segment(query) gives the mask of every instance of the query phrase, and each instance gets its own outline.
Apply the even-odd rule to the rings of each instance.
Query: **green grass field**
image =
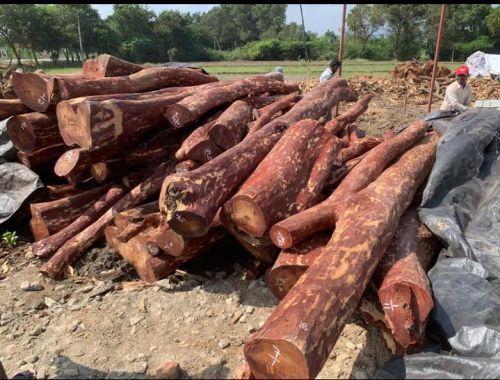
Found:
[[[283,67],[286,79],[293,80],[302,80],[318,78],[322,72],[328,65],[328,61],[316,61],[308,63],[304,61],[227,61],[223,62],[195,62],[204,67],[206,71],[217,76],[222,80],[242,77],[274,71],[275,67],[279,66]],[[394,67],[398,61],[377,61],[355,60],[345,60],[342,69],[342,76],[346,78],[359,75],[365,75],[380,76],[387,75]],[[81,71],[81,67],[75,66],[68,67],[62,64],[55,68],[52,64],[48,64],[41,69],[50,74],[59,74],[76,73]],[[439,65],[443,65],[453,70],[463,62],[440,62]],[[144,64],[148,66],[151,64]]]

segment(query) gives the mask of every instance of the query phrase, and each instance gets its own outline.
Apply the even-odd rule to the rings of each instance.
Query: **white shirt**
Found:
[[[447,87],[442,105],[441,104],[440,110],[453,111],[463,111],[471,106],[472,96],[472,90],[470,86],[466,83],[463,88],[457,81],[455,81]]]
[[[334,74],[330,68],[328,66],[323,72],[320,77],[319,81],[322,82],[326,80],[328,80],[332,78]]]

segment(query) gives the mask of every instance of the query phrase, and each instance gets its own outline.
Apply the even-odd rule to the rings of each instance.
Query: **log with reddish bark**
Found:
[[[281,138],[252,174],[243,184],[238,191],[224,206],[224,211],[237,227],[239,229],[254,237],[262,238],[273,224],[299,211],[299,204],[296,200],[298,195],[305,186],[321,145],[324,129],[320,123],[311,119],[304,119],[288,128]]]
[[[162,164],[145,180],[134,188],[123,197],[111,204],[110,208],[108,203],[107,211],[102,214],[96,221],[94,216],[90,224],[84,229],[76,235],[72,237],[63,244],[51,258],[51,259],[42,266],[40,270],[43,274],[52,278],[60,278],[66,266],[74,262],[91,247],[96,240],[102,237],[105,228],[113,219],[117,213],[141,203],[158,192],[165,177],[171,170],[168,165]]]
[[[31,169],[39,167],[45,164],[54,162],[59,157],[66,151],[71,148],[61,143],[45,147],[41,149],[30,152],[18,151],[17,156],[20,162],[24,165]]]
[[[425,331],[429,314],[433,306],[432,291],[426,273],[430,263],[439,248],[439,243],[430,231],[420,222],[416,207],[409,209],[401,219],[395,236],[374,274],[374,278],[381,284],[378,293],[379,300],[385,314],[385,318],[397,344],[401,347],[403,352],[417,351],[423,346],[425,339]]]
[[[168,223],[174,230],[184,236],[201,236],[205,234],[217,211],[233,194],[238,187],[248,177],[281,137],[287,127],[305,118],[319,118],[337,102],[356,99],[353,91],[346,87],[348,82],[338,79],[323,82],[307,94],[286,114],[276,119],[255,133],[248,139],[223,153],[199,168],[190,172],[174,175],[165,180],[160,195],[160,209],[167,215]]]
[[[368,104],[372,99],[374,95],[372,94],[366,94],[353,105],[350,109],[338,116],[334,118],[325,125],[325,129],[329,131],[334,135],[338,135],[344,130],[346,126],[352,123],[357,120],[359,116],[365,112],[368,108]]]
[[[324,231],[300,243],[296,246],[286,250],[281,251],[273,266],[268,272],[266,276],[266,282],[268,287],[275,296],[279,299],[283,299],[292,287],[296,284],[298,280],[303,274],[312,264],[323,248],[327,244],[331,237],[331,232]]]
[[[193,122],[198,119],[208,111],[226,103],[230,103],[251,93],[255,94],[264,92],[285,93],[290,93],[298,90],[298,85],[288,85],[272,79],[262,77],[258,78],[249,78],[234,82],[227,86],[200,91],[196,94],[188,97],[169,107],[166,112],[166,116],[171,125],[175,128],[181,128],[188,124]]]
[[[158,226],[160,222],[162,217],[160,212],[156,212],[145,215],[139,219],[134,219],[132,223],[129,224],[126,228],[121,231],[117,238],[121,242],[126,242],[136,235],[143,231],[152,226]]]
[[[53,94],[53,82],[55,77],[46,74],[32,73],[20,73],[14,72],[12,76],[12,82],[14,91],[23,104],[33,111],[40,112],[46,112],[54,108],[54,107],[57,102],[55,94]],[[62,74],[57,76],[58,78],[76,81],[84,80],[86,77],[82,74]]]
[[[216,120],[213,120],[202,125],[194,130],[184,141],[175,154],[176,159],[181,160],[187,159],[203,164],[211,160],[223,152],[215,145],[213,140],[209,137],[208,133],[211,127],[215,124]]]
[[[143,66],[129,62],[107,54],[102,54],[95,58],[86,60],[83,65],[83,72],[88,78],[95,79],[107,77],[112,77],[129,75],[138,72],[144,68]]]
[[[143,92],[151,91],[167,87],[191,86],[218,81],[218,79],[212,76],[202,74],[194,70],[183,68],[155,67],[144,69],[136,73],[125,76],[117,77],[109,77],[98,79],[89,79],[55,78],[49,85],[49,91],[57,91],[57,101],[91,95],[96,95]]]
[[[161,162],[163,162],[173,156],[179,147],[179,143],[171,143],[169,144],[156,144],[156,146],[152,146],[140,147],[130,150],[125,153],[124,160],[126,164],[132,167]]]
[[[258,111],[259,117],[253,124],[248,133],[246,138],[250,135],[254,133],[265,125],[270,122],[275,115],[280,112],[285,112],[291,108],[295,103],[301,99],[301,96],[296,94],[290,94],[280,98],[276,101],[262,108]]]
[[[182,173],[190,171],[195,169],[199,167],[201,165],[200,164],[192,160],[188,159],[178,163],[175,167],[175,172],[178,173]]]
[[[425,135],[428,123],[422,120],[417,120],[400,134],[392,139],[385,141],[369,151],[363,160],[357,164],[331,195],[324,201],[275,224],[270,231],[270,236],[274,244],[281,248],[289,248],[308,237],[322,230],[334,228],[337,217],[335,207],[344,202],[374,181],[383,170],[395,159],[413,145]]]
[[[94,181],[90,179],[90,181],[85,182],[76,186],[70,184],[66,184],[48,185],[46,187],[48,196],[50,200],[54,200],[71,196],[72,195],[78,194],[84,191],[93,189],[96,185]]]
[[[116,178],[124,176],[130,169],[122,158],[115,159],[111,159],[104,161],[92,164],[90,168],[90,174],[98,183],[102,183]]]
[[[344,163],[340,166],[334,167],[330,173],[328,178],[323,188],[323,193],[326,194],[331,195],[334,189],[352,170],[356,165],[360,163],[367,153],[362,154],[362,155],[352,159]]]
[[[209,137],[221,151],[227,150],[240,142],[243,138],[247,131],[247,123],[251,121],[252,117],[252,107],[243,101],[237,100],[230,105],[219,117],[215,122],[208,130],[208,135]]]
[[[27,113],[32,112],[29,108],[24,105],[20,99],[0,99],[0,120],[2,120],[15,115]]]
[[[240,98],[252,107],[252,108],[256,109],[260,109],[269,105],[288,95],[279,95],[281,94],[273,95],[263,95],[265,94],[257,95],[251,94],[247,97],[243,98]]]
[[[105,232],[107,242],[118,251],[121,256],[135,268],[140,278],[145,281],[151,283],[166,277],[175,271],[175,269],[217,245],[226,235],[225,231],[221,228],[212,228],[205,236],[194,239],[189,239],[189,244],[185,245],[182,255],[176,257],[161,254],[153,255],[149,252],[148,243],[156,236],[154,227],[151,227],[132,238],[127,243],[122,243],[118,241],[118,228],[114,226],[107,226]],[[162,228],[160,226],[155,228]]]
[[[158,201],[152,201],[127,210],[121,212],[116,215],[114,219],[115,226],[119,228],[119,232],[123,231],[129,224],[134,223],[143,219],[147,215],[155,213],[159,211]]]
[[[59,231],[71,223],[76,219],[87,209],[103,194],[109,189],[111,185],[106,185],[53,201],[38,203],[31,203],[30,207],[32,219],[31,222],[32,232],[36,241],[43,239]]]
[[[428,175],[434,162],[437,136],[430,136],[402,155],[397,162],[386,170],[372,183],[351,199],[343,210],[336,229],[330,241],[320,253],[311,267],[302,275],[297,283],[280,303],[263,326],[246,341],[244,348],[244,353],[253,374],[258,378],[315,378],[322,368],[345,325],[355,310],[368,284],[375,269],[392,239],[401,216],[410,203],[418,188]]]
[[[339,154],[338,161],[342,163],[345,163],[350,160],[360,156],[366,152],[372,149],[376,146],[380,144],[383,140],[378,138],[374,138],[364,137],[366,138],[361,138],[349,144],[349,146],[340,150]]]
[[[30,153],[48,146],[64,143],[59,132],[57,117],[55,112],[45,113],[31,112],[11,117],[7,122],[6,126],[10,139],[15,147],[22,151]]]

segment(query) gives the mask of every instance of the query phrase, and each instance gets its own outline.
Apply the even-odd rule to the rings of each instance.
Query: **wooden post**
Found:
[[[338,58],[341,64],[338,70],[338,76],[341,77],[342,69],[343,49],[345,32],[345,28],[346,10],[346,4],[343,4],[342,15],[341,36],[340,40]],[[336,109],[335,116],[339,115],[338,114],[339,104],[337,104]]]
[[[446,8],[446,4],[442,4],[441,7],[440,21],[439,24],[435,50],[433,68],[432,72],[431,85],[429,94],[428,113],[431,113],[432,100],[434,89],[435,76],[437,71],[438,58],[440,49],[440,45],[444,23],[444,17]]]

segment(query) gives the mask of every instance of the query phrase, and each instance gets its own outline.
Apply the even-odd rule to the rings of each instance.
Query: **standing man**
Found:
[[[472,95],[472,88],[466,83],[469,76],[469,71],[468,66],[462,65],[455,70],[455,75],[456,81],[449,85],[446,90],[444,100],[439,110],[463,112],[471,107]]]
[[[319,81],[322,82],[326,80],[328,80],[332,78],[340,66],[341,65],[340,61],[336,58],[335,58],[330,61],[329,67],[326,68],[321,75]]]

